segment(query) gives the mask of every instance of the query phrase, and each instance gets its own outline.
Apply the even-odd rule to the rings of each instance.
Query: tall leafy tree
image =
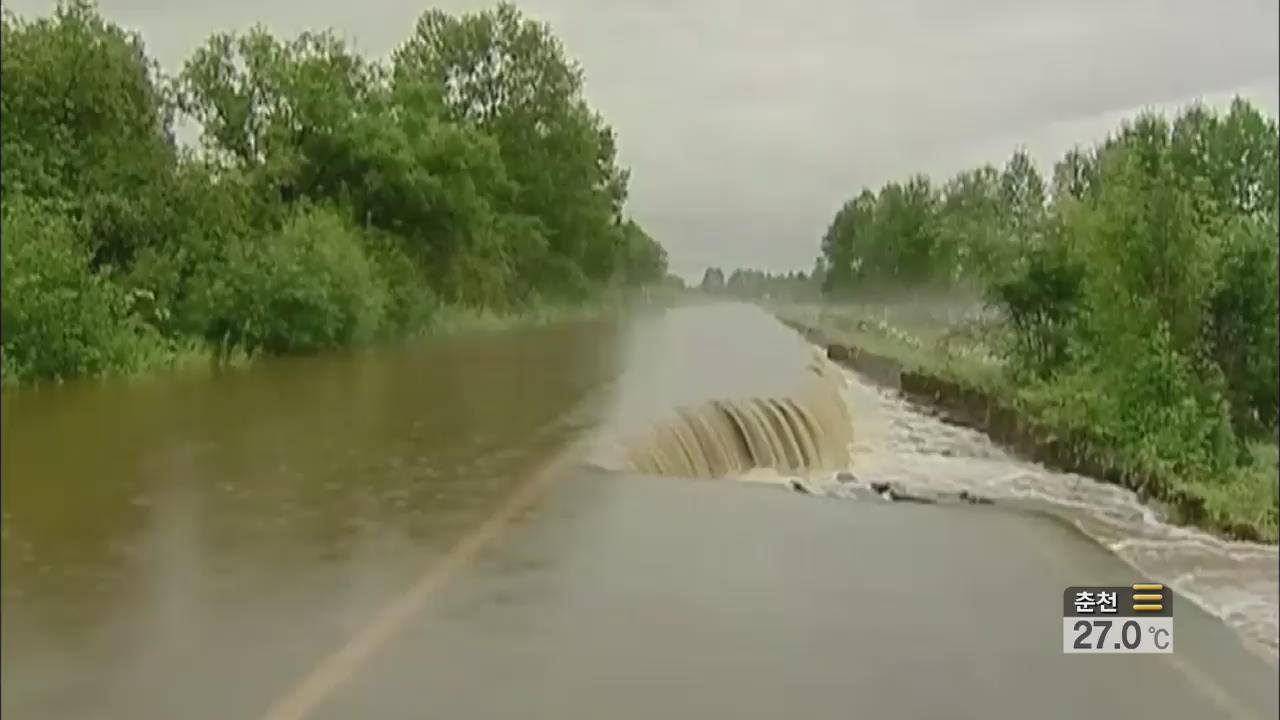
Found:
[[[994,276],[998,271],[1000,264],[1008,259],[1007,240],[1003,228],[1006,222],[1006,210],[1001,198],[999,173],[993,166],[987,165],[976,169],[960,172],[942,187],[942,198],[938,213],[938,239],[935,257],[938,274],[954,282]]]
[[[1018,149],[1009,160],[1000,177],[1001,198],[1007,210],[1008,230],[1015,244],[1024,248],[1033,246],[1046,210],[1046,191],[1044,181],[1030,156],[1025,149]]]
[[[172,108],[166,85],[139,37],[101,19],[92,3],[82,0],[59,2],[51,16],[29,21],[5,11],[3,22],[0,107],[4,120],[0,181],[6,199],[16,192],[58,201],[84,223],[92,247],[91,262],[95,268],[128,266],[140,246],[158,242],[173,231],[173,215],[167,212],[166,187],[175,168],[176,152],[172,142]]]
[[[1214,186],[1219,196],[1219,202],[1231,211],[1251,216],[1264,217],[1275,213],[1279,199],[1277,193],[1277,166],[1280,137],[1275,119],[1264,117],[1254,106],[1240,98],[1235,98],[1226,116],[1222,118],[1217,128],[1217,160],[1213,175]]]
[[[825,286],[828,291],[841,291],[849,289],[853,284],[855,275],[861,271],[863,252],[873,244],[871,235],[877,199],[875,193],[865,189],[843,206],[834,218],[822,240],[821,247],[826,268]]]
[[[1054,203],[1062,203],[1071,200],[1082,200],[1094,186],[1097,171],[1094,158],[1086,151],[1079,147],[1072,147],[1054,166],[1052,178],[1051,196]]]
[[[568,58],[561,44],[546,25],[524,17],[514,6],[504,3],[493,10],[457,16],[430,10],[422,16],[409,39],[394,53],[394,81],[399,92],[427,93],[435,88],[450,119],[480,128],[497,141],[505,167],[516,189],[513,199],[504,211],[536,219],[545,240],[546,256],[521,259],[520,270],[524,276],[537,275],[563,287],[579,286],[584,280],[608,278],[623,240],[618,227],[626,194],[627,173],[617,166],[614,133],[582,98],[582,69]]]
[[[668,266],[666,250],[648,234],[633,220],[628,219],[624,224],[622,230],[625,241],[625,256],[621,259],[624,281],[631,285],[642,285],[660,282],[667,274]]]

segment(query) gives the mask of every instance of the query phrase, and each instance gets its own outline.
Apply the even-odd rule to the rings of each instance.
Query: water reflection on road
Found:
[[[3,664],[5,717],[197,717],[191,706],[206,702],[218,717],[252,715],[318,655],[336,645],[464,531],[482,521],[524,474],[563,448],[590,420],[601,389],[616,372],[614,325],[590,323],[459,338],[408,348],[269,362],[213,379],[189,376],[5,394],[3,429]]]
[[[256,718],[336,647],[343,645],[537,470],[566,453],[604,467],[621,442],[682,404],[710,398],[784,394],[808,373],[813,349],[755,307],[709,304],[631,318],[438,339],[415,346],[272,362],[214,377],[175,377],[5,393],[3,413],[3,714],[15,718]],[[1097,549],[1039,518],[997,513],[998,521],[939,507],[925,516],[786,495],[771,489],[604,475],[581,466],[561,479],[549,500],[523,515],[517,527],[316,712],[323,717],[398,717],[434,711],[448,717],[586,717],[738,712],[749,717],[798,706],[764,700],[769,676],[828,716],[887,682],[893,668],[936,690],[900,702],[882,696],[877,713],[902,716],[973,702],[973,717],[1005,717],[1033,701],[1014,694],[985,716],[977,711],[993,677],[974,676],[969,694],[937,673],[964,664],[939,654],[884,657],[898,643],[868,615],[833,616],[845,603],[864,603],[891,629],[898,597],[877,582],[919,582],[910,538],[968,538],[985,549],[1028,542],[1046,548],[1063,566],[1038,570],[1028,555],[937,554],[935,584],[984,577],[992,590],[1020,583],[1046,587],[1052,599],[1087,571],[1124,581],[1124,566],[1097,559]],[[1132,532],[1146,517],[1122,493],[1077,479],[1053,479],[960,431],[944,426],[851,379],[858,472],[938,487],[956,485],[1024,499],[1057,482],[1088,506],[1074,518],[1142,569],[1171,582],[1200,571],[1194,586],[1211,598],[1250,597],[1235,607],[1252,619],[1275,616],[1274,548],[1222,548],[1194,534],[1188,542]],[[1056,623],[1033,641],[1042,681],[1058,667]],[[672,689],[671,703],[618,711],[608,693],[658,693]],[[1006,639],[1003,660],[965,672],[1015,671],[1030,641]],[[1199,644],[1226,669],[1244,663],[1207,628]],[[910,634],[958,652],[966,638],[926,624]],[[1227,687],[1252,708],[1270,701],[1243,669],[1243,688]],[[1137,669],[1153,683],[1178,683],[1176,674]],[[585,672],[594,666],[599,688],[582,687]],[[1267,626],[1235,623],[1247,633],[1268,633]]]

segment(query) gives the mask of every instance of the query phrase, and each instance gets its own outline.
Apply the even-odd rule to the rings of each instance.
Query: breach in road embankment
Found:
[[[1248,645],[1274,663],[1277,657],[1277,546],[1219,536],[1175,522],[1150,501],[1155,497],[1177,502],[1154,485],[1123,482],[1096,467],[1071,462],[1070,444],[1053,443],[1051,434],[977,390],[924,373],[907,371],[890,359],[823,337],[818,330],[792,325],[807,338],[825,347],[830,358],[850,368],[849,398],[856,442],[850,467],[857,477],[875,483],[889,483],[929,497],[955,496],[964,492],[995,500],[998,504],[1061,518],[1129,563],[1140,576],[1170,584],[1177,592],[1230,625]],[[811,485],[823,495],[847,497],[840,482]]]
[[[805,386],[788,396],[714,399],[676,409],[670,416],[625,446],[624,453],[627,469],[646,474],[692,477],[722,477],[761,468],[785,472],[839,469],[848,465],[852,423],[838,388],[842,380],[837,369],[823,358],[816,358],[812,366],[813,374]]]

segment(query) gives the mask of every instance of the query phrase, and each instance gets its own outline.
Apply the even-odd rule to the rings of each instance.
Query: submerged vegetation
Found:
[[[1025,152],[1018,151],[1001,171],[989,166],[962,172],[939,187],[924,175],[861,192],[838,211],[821,244],[825,294],[835,313],[856,341],[877,342],[879,351],[959,379],[996,389],[1038,422],[1109,458],[1127,473],[1160,479],[1200,498],[1216,527],[1247,526],[1263,537],[1275,539],[1277,511],[1276,447],[1278,387],[1278,180],[1277,125],[1239,98],[1224,113],[1193,105],[1172,119],[1144,112],[1092,149],[1075,148],[1059,161],[1046,182]],[[884,330],[865,309],[905,289],[910,293],[967,295],[987,301],[985,320],[964,324],[971,336],[953,346],[944,326],[924,341],[909,342]]]
[[[660,282],[666,277],[666,251],[624,212],[629,173],[617,163],[614,132],[583,98],[583,73],[546,25],[529,20],[511,5],[459,16],[428,10],[387,61],[367,59],[329,31],[281,39],[261,28],[212,36],[170,77],[147,55],[141,38],[104,19],[89,0],[69,0],[45,17],[26,19],[5,11],[3,21],[3,331],[0,355],[6,383],[141,370],[196,356],[300,352],[427,332],[465,317],[497,317],[586,303],[608,290]],[[199,128],[198,147],[185,147],[174,134],[183,121]]]

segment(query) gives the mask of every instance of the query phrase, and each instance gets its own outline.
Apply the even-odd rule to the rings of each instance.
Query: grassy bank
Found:
[[[669,286],[660,286],[618,289],[602,293],[588,302],[540,302],[516,310],[504,312],[486,308],[448,307],[442,308],[435,315],[432,322],[423,329],[422,335],[444,335],[457,332],[500,331],[515,327],[546,325],[585,320],[654,308],[667,308],[686,301],[684,293]]]
[[[918,390],[917,398],[966,412],[970,422],[1022,453],[1062,469],[1083,472],[1101,480],[1123,483],[1170,506],[1175,519],[1235,538],[1267,542],[1277,541],[1277,474],[1280,470],[1280,450],[1276,443],[1256,439],[1246,443],[1238,464],[1218,473],[1177,471],[1139,445],[1124,441],[1125,433],[1106,427],[1083,427],[1044,398],[1051,388],[1016,383],[996,352],[1004,331],[999,324],[979,313],[957,311],[955,304],[936,309],[867,304],[833,306],[791,306],[770,308],[790,325],[811,331],[811,339],[824,343],[847,346],[890,359],[902,366],[905,390]]]
[[[544,326],[589,320],[658,308],[669,307],[685,301],[683,293],[666,286],[622,288],[596,294],[591,299],[578,302],[541,302],[504,310],[458,306],[440,306],[434,309],[428,320],[395,336],[368,339],[363,345],[390,344],[408,340],[471,333],[500,332],[522,327]],[[197,372],[225,367],[246,367],[266,353],[193,340],[180,344],[152,339],[144,346],[137,340],[128,362],[94,373],[79,373],[76,377],[139,377],[168,372]],[[11,388],[61,382],[55,378],[25,378],[15,373],[6,372],[3,376],[3,387]]]
[[[768,308],[784,321],[819,331],[833,342],[839,342],[860,348],[867,352],[891,358],[905,369],[926,372],[1009,398],[1011,388],[1004,376],[1004,364],[993,350],[1000,327],[984,319],[979,308],[970,304],[940,304],[935,307],[866,304],[820,305],[772,305]]]

